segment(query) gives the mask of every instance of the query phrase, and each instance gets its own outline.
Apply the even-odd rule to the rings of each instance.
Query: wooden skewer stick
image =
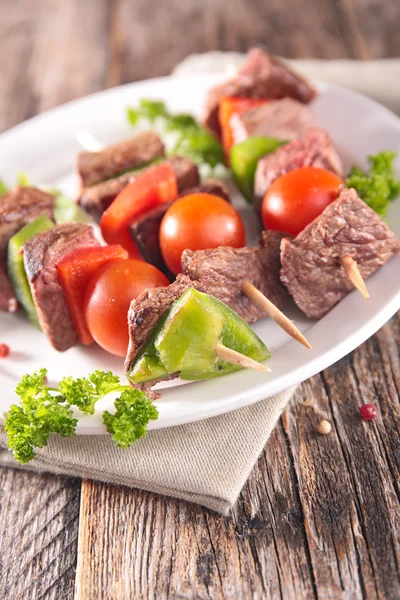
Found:
[[[254,360],[238,352],[229,348],[218,342],[215,349],[216,353],[218,357],[231,363],[243,367],[265,372],[270,372],[271,370],[267,367],[261,363]]]
[[[242,291],[249,299],[251,301],[261,307],[267,314],[273,320],[288,334],[297,341],[309,349],[312,348],[308,341],[291,320],[286,317],[281,311],[252,284],[248,281],[244,280],[242,284]]]
[[[341,259],[341,263],[345,271],[348,278],[352,284],[362,295],[366,300],[371,299],[365,283],[359,270],[358,266],[356,262],[352,257],[348,256],[343,256]]]

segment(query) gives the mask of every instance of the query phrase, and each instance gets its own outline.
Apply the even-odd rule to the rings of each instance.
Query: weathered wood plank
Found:
[[[73,598],[75,574],[74,569],[77,546],[79,503],[79,485],[76,480],[47,475],[41,475],[9,469],[0,469],[0,598],[10,600],[40,599],[69,600]]]
[[[392,330],[388,325],[353,354],[303,385],[272,436],[241,496],[230,520],[202,509],[142,492],[87,482],[82,489],[82,523],[77,570],[77,599],[86,600],[93,595],[106,598],[278,598],[322,598],[326,599],[397,598],[400,589],[399,570],[400,541],[399,536],[400,509],[398,493],[399,479],[399,366],[400,320],[397,316]],[[381,414],[373,423],[362,422],[357,409],[362,402],[379,402]],[[327,418],[334,426],[330,435],[322,436],[315,430],[320,418]],[[120,540],[113,565],[106,559],[115,539]],[[312,398],[313,408],[303,404]]]
[[[85,3],[74,0],[63,3],[48,1],[4,0],[1,7],[0,34],[2,49],[0,56],[0,131],[39,112],[76,97],[104,87],[108,48],[107,43],[108,11],[107,2],[91,0]],[[10,600],[73,599],[74,590],[79,504],[80,481],[43,476],[0,468],[0,598]],[[93,61],[87,59],[92,53],[98,58]]]
[[[400,457],[399,449],[400,323],[399,317],[357,352],[303,387],[296,401],[276,429],[244,490],[231,519],[226,519],[198,507],[133,490],[86,482],[83,487],[77,598],[235,598],[398,598]],[[233,0],[228,5],[222,0],[152,3],[142,0],[97,0],[58,2],[51,0],[2,0],[0,71],[0,131],[57,104],[114,84],[166,74],[189,53],[215,49],[244,51],[256,44],[288,57],[379,57],[400,55],[399,3],[394,0],[303,0],[300,12],[289,1]],[[72,599],[76,552],[79,482],[2,469],[0,473],[0,598]],[[316,414],[298,403],[312,395],[316,405],[333,423],[333,432],[325,438],[315,434]],[[381,414],[373,424],[359,423],[356,410],[361,399],[381,402]]]
[[[318,595],[324,598],[397,598],[400,590],[399,570],[400,538],[399,470],[399,398],[396,385],[400,372],[393,376],[391,369],[395,364],[398,369],[399,340],[398,335],[399,317],[395,317],[394,336],[389,326],[349,356],[301,387],[303,395],[313,398],[318,414],[300,404],[292,407],[284,416],[284,425],[293,451],[301,501],[307,525],[306,531]],[[362,422],[357,409],[364,403],[378,404],[381,412],[373,422]],[[323,437],[314,432],[321,415],[333,422],[334,428],[329,436]]]
[[[154,599],[169,598],[313,598],[314,593],[301,510],[283,430],[279,426],[275,431],[250,480],[246,485],[232,518],[225,518],[196,506],[147,493],[110,485],[82,482],[81,521],[77,574],[77,600],[86,600],[92,597],[123,600],[135,597]],[[109,549],[113,547],[113,562],[109,561]]]

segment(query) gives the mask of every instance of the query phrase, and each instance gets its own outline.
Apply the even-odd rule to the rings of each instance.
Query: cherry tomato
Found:
[[[128,333],[127,315],[131,300],[135,298],[146,289],[168,285],[169,281],[158,269],[147,263],[133,259],[123,259],[114,261],[99,268],[89,281],[84,298],[84,307],[86,322],[89,330],[95,341],[103,348],[109,352],[118,356],[126,356],[129,338]]]
[[[277,178],[268,189],[264,197],[262,205],[262,220],[265,228],[284,232],[292,235],[296,235],[318,216],[319,216],[328,205],[337,198],[340,186],[344,183],[339,177],[330,171],[315,167],[302,167],[293,170]]]
[[[160,232],[160,247],[165,263],[174,274],[178,274],[181,270],[181,253],[186,249],[196,250],[214,248],[221,246],[241,247],[245,245],[245,231],[243,222],[239,214],[228,202],[217,196],[209,194],[200,193],[186,196],[176,201],[167,211],[161,223]]]

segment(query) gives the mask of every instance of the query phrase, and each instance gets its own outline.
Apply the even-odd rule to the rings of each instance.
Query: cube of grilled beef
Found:
[[[0,264],[0,310],[7,312],[16,312],[18,309],[18,302],[13,289],[11,283],[9,279],[5,265]]]
[[[99,243],[95,236],[91,226],[81,223],[66,223],[40,233],[27,241],[23,246],[24,264],[41,327],[54,348],[59,351],[64,351],[78,343],[78,336],[73,324],[60,282],[59,282],[56,265],[65,255],[80,247],[98,246]]]
[[[175,200],[161,204],[154,209],[141,215],[136,222],[132,223],[129,227],[130,234],[144,260],[153,265],[165,273],[171,279],[171,275],[166,267],[161,252],[159,240],[159,233],[161,222],[167,210],[174,202]]]
[[[83,189],[78,201],[81,207],[92,216],[95,221],[99,222],[103,213],[127,184],[134,180],[136,175],[132,172],[127,174],[111,179]],[[174,170],[177,178],[178,190],[182,191],[186,188],[198,185],[200,181],[199,171],[197,165],[189,159],[178,156],[174,156],[167,160]]]
[[[128,313],[129,345],[124,369],[128,372],[132,367],[139,352],[148,338],[150,334],[161,318],[168,310],[174,301],[180,298],[185,291],[190,288],[194,288],[201,291],[205,291],[199,283],[183,275],[178,275],[176,280],[169,286],[150,289],[145,291],[132,301]]]
[[[41,215],[46,215],[52,219],[54,215],[54,208],[55,200],[54,196],[38,189],[31,187],[18,187],[13,190],[1,196],[0,201],[0,310],[11,312],[17,311],[18,305],[17,301],[7,274],[7,251],[8,243],[11,237],[27,224],[36,218]]]
[[[171,279],[172,275],[167,268],[162,256],[159,241],[159,231],[162,220],[167,210],[175,201],[175,200],[162,204],[150,211],[143,214],[129,228],[132,239],[136,244],[144,260],[155,266],[161,270]],[[230,202],[229,194],[223,184],[217,180],[211,179],[195,187],[188,188],[180,193],[180,197],[200,192],[207,193],[219,196]]]
[[[82,188],[93,185],[110,178],[120,175],[129,170],[137,168],[157,158],[165,156],[165,150],[161,138],[154,132],[143,132],[132,138],[123,141],[117,144],[109,146],[98,152],[79,152],[77,159],[77,170],[81,180]]]
[[[209,91],[205,109],[204,124],[220,138],[221,132],[218,116],[219,100],[225,96],[231,96],[278,99],[288,97],[307,103],[315,97],[316,93],[312,85],[301,76],[293,71],[281,61],[261,50],[256,48],[249,52],[245,63],[239,70],[235,77],[229,81],[213,88]]]
[[[378,215],[359,198],[355,190],[342,187],[338,199],[332,203],[293,240],[283,239],[281,246],[281,279],[298,306],[308,317],[321,318],[354,288],[349,281],[341,264],[341,257],[350,256],[356,261],[362,277],[366,279],[400,250],[400,242],[391,230]]]
[[[241,248],[221,247],[214,249],[194,251],[185,250],[182,256],[182,272],[200,283],[209,293],[228,305],[248,323],[252,323],[266,316],[264,310],[252,303],[242,291],[242,283],[245,279],[251,283],[279,308],[285,304],[286,292],[279,278],[280,260],[280,243],[283,235],[273,232],[265,232],[262,239],[262,245],[254,248],[245,247]]]
[[[257,136],[272,137],[284,140],[291,140],[303,134],[306,130],[315,125],[315,118],[309,106],[291,98],[286,98],[272,101],[257,107],[246,110],[238,114],[233,115],[230,120],[230,124],[234,139],[234,143],[240,143],[248,138]]]
[[[255,205],[256,209],[260,208],[262,200],[267,190],[274,180],[280,176],[296,168],[307,166],[313,166],[327,169],[335,173],[340,177],[344,174],[341,159],[333,146],[332,141],[328,133],[324,130],[320,128],[311,128],[301,137],[279,148],[272,153],[263,157],[258,161],[254,183]]]
[[[200,176],[198,166],[194,162],[187,158],[179,156],[174,156],[167,160],[171,165],[177,178],[178,189],[178,193],[181,194],[187,189],[200,185]]]
[[[210,178],[206,180],[200,184],[193,187],[189,187],[185,189],[180,192],[179,197],[197,193],[205,193],[218,196],[230,203],[231,201],[230,196],[228,191],[221,181],[217,179]]]

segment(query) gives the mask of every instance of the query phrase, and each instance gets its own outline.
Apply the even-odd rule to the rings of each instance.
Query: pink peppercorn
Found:
[[[361,406],[359,410],[361,418],[368,421],[372,420],[376,415],[377,414],[377,410],[375,406],[371,404],[365,404]]]
[[[6,358],[10,353],[10,348],[8,345],[1,343],[0,346],[0,358]]]

